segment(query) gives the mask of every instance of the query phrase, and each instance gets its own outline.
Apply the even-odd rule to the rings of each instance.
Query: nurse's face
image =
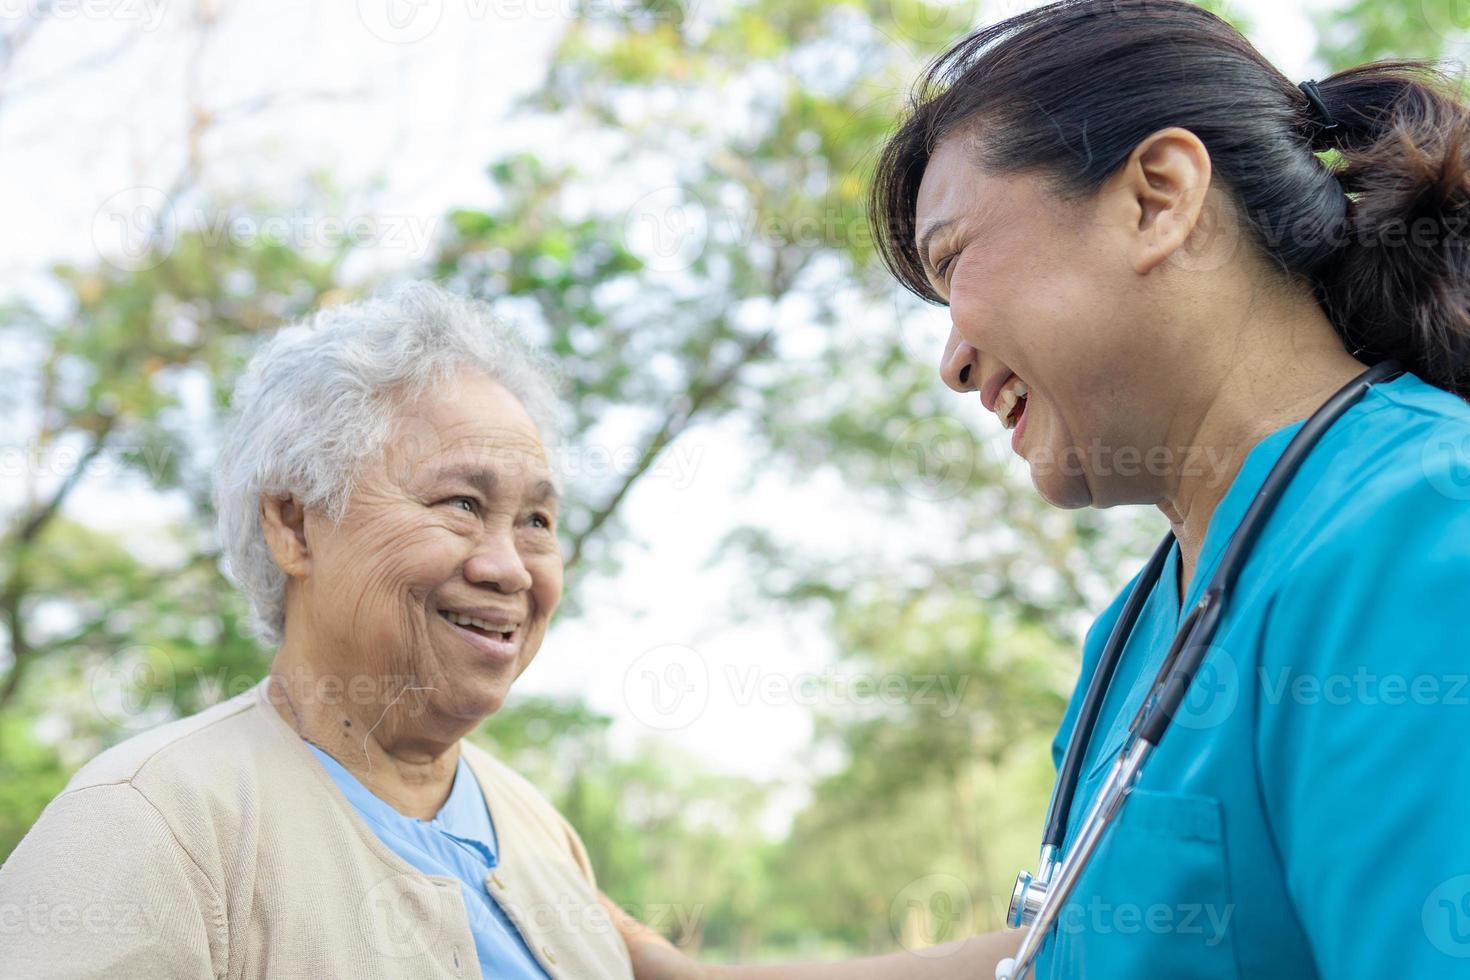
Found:
[[[917,199],[916,228],[921,253],[938,294],[948,300],[953,325],[940,363],[943,380],[958,392],[978,392],[988,407],[1004,418],[1007,403],[998,391],[1012,373],[1030,389],[1019,415],[1017,452],[1027,460],[1034,484],[1045,499],[1061,507],[1101,506],[1150,499],[1147,475],[1115,464],[1120,450],[1142,455],[1165,441],[1167,393],[1157,390],[1162,354],[1169,344],[1156,327],[1162,320],[1139,276],[1127,209],[1112,187],[1080,203],[1063,199],[1038,175],[996,175],[978,167],[969,137],[957,134],[939,143],[926,168]]]

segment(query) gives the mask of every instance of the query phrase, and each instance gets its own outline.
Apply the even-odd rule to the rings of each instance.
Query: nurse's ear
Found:
[[[1233,252],[1235,235],[1219,233],[1227,222],[1234,225],[1235,215],[1223,212],[1223,194],[1210,194],[1212,167],[1207,149],[1195,134],[1177,126],[1155,131],[1136,146],[1125,162],[1109,177],[1101,192],[1107,216],[1114,225],[1113,234],[1121,236],[1128,262],[1136,273],[1143,276],[1171,259],[1186,268],[1218,267],[1226,256],[1216,256],[1218,263],[1208,257],[1223,247]]]

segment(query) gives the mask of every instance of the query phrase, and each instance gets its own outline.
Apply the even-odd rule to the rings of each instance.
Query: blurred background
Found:
[[[1048,744],[1076,676],[1078,644],[1090,620],[1137,569],[1166,524],[1150,509],[1063,513],[1041,503],[993,416],[941,386],[936,370],[948,318],[896,289],[875,262],[863,209],[867,170],[922,64],[968,30],[1031,6],[1005,0],[370,0],[317,4],[272,0],[0,0],[0,689],[0,860],[80,765],[108,745],[241,692],[262,678],[272,655],[245,632],[244,605],[218,567],[208,492],[213,449],[234,379],[261,336],[284,322],[405,278],[431,278],[486,301],[559,359],[568,376],[567,443],[554,462],[567,485],[567,597],[537,660],[475,737],[534,780],[582,833],[605,891],[691,952],[716,961],[847,955],[924,946],[1000,925],[1014,870],[1032,861],[1052,772]],[[1470,14],[1457,0],[1241,1],[1213,5],[1297,81],[1381,56],[1462,58]]]

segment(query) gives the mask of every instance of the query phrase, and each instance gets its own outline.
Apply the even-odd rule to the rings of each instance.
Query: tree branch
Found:
[[[694,383],[681,399],[677,400],[673,409],[647,440],[636,465],[602,506],[597,509],[586,527],[572,538],[572,546],[564,567],[570,570],[581,561],[587,541],[596,534],[618,509],[627,495],[667,446],[683,432],[694,419],[711,401],[730,388],[745,365],[768,350],[775,331],[773,327],[742,345],[738,354],[724,370],[714,377]]]

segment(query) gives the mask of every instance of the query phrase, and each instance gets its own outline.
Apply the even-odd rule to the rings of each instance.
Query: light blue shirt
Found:
[[[461,752],[449,798],[430,822],[402,815],[370,791],[328,753],[307,742],[349,802],[383,842],[411,866],[428,875],[458,877],[483,976],[519,980],[549,980],[519,932],[490,895],[486,880],[498,863],[497,842],[489,810],[479,785]]]
[[[1284,494],[1243,570],[1210,651],[1184,705],[1045,945],[1036,976],[1043,978],[1303,978],[1470,977],[1470,510],[1470,405],[1410,375],[1374,387],[1318,443]],[[1098,719],[1069,821],[1069,845],[1181,620],[1176,546],[1134,629]],[[1196,603],[1244,512],[1301,421],[1272,433],[1252,448],[1212,517],[1184,607]],[[1132,582],[1094,623],[1085,641],[1081,677],[1053,746],[1058,764],[1083,693]]]

